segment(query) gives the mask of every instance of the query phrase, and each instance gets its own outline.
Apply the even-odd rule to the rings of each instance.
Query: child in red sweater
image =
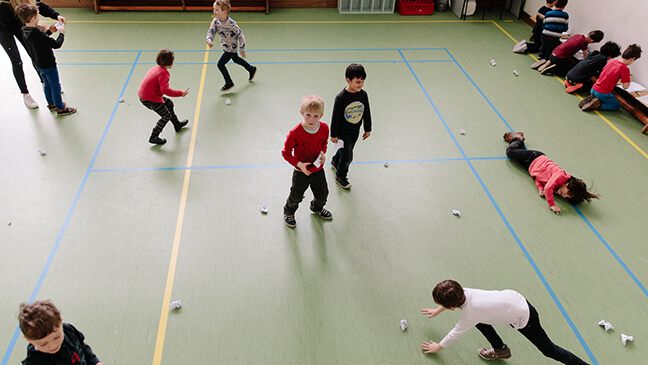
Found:
[[[314,198],[310,203],[310,208],[312,212],[327,220],[332,219],[332,214],[324,208],[327,200],[328,190],[325,174],[323,168],[329,132],[329,127],[326,123],[320,122],[324,109],[324,101],[318,96],[313,95],[302,98],[301,111],[304,120],[293,128],[288,134],[282,151],[282,155],[286,161],[295,167],[292,178],[292,184],[289,196],[284,207],[284,223],[291,228],[297,227],[294,215],[306,189],[310,186]]]
[[[600,76],[592,88],[589,96],[581,101],[579,105],[582,111],[596,110],[597,109],[611,111],[616,111],[620,109],[621,105],[612,92],[619,82],[625,90],[629,87],[632,79],[629,66],[641,57],[642,50],[640,46],[633,44],[628,46],[621,56],[622,60],[610,60],[605,66],[601,72]]]
[[[525,136],[520,132],[516,133],[510,132],[504,133],[504,138],[509,144],[506,153],[507,157],[516,161],[526,168],[534,179],[540,195],[546,198],[547,203],[552,211],[557,214],[561,213],[561,208],[555,205],[554,198],[554,192],[566,199],[572,204],[575,205],[585,200],[589,202],[594,198],[598,199],[598,196],[587,191],[587,185],[581,180],[572,176],[546,157],[544,153],[534,150],[527,150],[524,144]]]
[[[138,95],[143,105],[148,108],[156,112],[161,117],[154,128],[149,139],[149,143],[161,145],[166,143],[166,139],[158,137],[168,122],[171,121],[174,126],[176,132],[179,132],[184,126],[188,124],[188,120],[179,121],[173,109],[174,105],[172,101],[163,95],[175,97],[185,97],[188,93],[189,88],[183,91],[171,89],[169,86],[170,74],[168,70],[172,68],[174,61],[174,52],[167,49],[162,49],[157,53],[156,62],[159,65],[150,69],[139,86]]]

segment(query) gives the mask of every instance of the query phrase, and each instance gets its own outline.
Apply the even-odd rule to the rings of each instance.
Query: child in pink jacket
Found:
[[[598,196],[587,191],[587,186],[582,180],[572,176],[546,157],[544,153],[536,150],[527,150],[524,144],[525,136],[521,133],[508,132],[504,134],[504,138],[509,144],[506,153],[507,157],[516,161],[526,168],[534,179],[539,190],[539,194],[545,198],[551,210],[558,215],[561,211],[561,208],[555,205],[554,194],[555,193],[568,200],[571,204],[575,205],[585,200],[589,202],[594,198],[598,199]]]

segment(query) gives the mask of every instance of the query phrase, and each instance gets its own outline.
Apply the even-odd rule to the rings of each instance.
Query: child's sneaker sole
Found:
[[[543,65],[543,64],[547,62],[547,60],[543,59],[541,59],[536,62],[532,64],[531,64],[530,68],[532,69],[536,69]]]

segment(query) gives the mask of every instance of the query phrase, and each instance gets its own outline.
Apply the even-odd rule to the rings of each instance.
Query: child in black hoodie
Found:
[[[39,16],[38,9],[35,5],[28,3],[23,3],[16,8],[16,13],[24,24],[23,33],[26,43],[36,67],[43,80],[45,94],[48,104],[49,110],[56,110],[58,116],[68,115],[76,112],[76,108],[67,106],[63,102],[61,96],[61,88],[58,71],[54,54],[52,50],[60,48],[63,44],[65,31],[64,28],[60,28],[58,39],[54,39],[48,36],[58,29],[53,25],[48,28],[43,25],[39,25]]]

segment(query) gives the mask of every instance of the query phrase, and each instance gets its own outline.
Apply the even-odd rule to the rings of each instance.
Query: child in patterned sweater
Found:
[[[218,35],[224,52],[218,63],[218,67],[225,80],[225,84],[220,90],[224,92],[228,91],[234,87],[234,84],[225,65],[231,60],[245,68],[249,73],[249,82],[253,80],[257,71],[257,67],[250,65],[244,58],[246,57],[245,50],[245,39],[243,33],[235,21],[228,16],[230,9],[230,4],[229,0],[216,0],[213,5],[214,10],[213,12],[215,16],[207,33],[207,43],[210,48],[214,46],[213,41],[216,33]],[[240,51],[241,57],[236,53]]]

